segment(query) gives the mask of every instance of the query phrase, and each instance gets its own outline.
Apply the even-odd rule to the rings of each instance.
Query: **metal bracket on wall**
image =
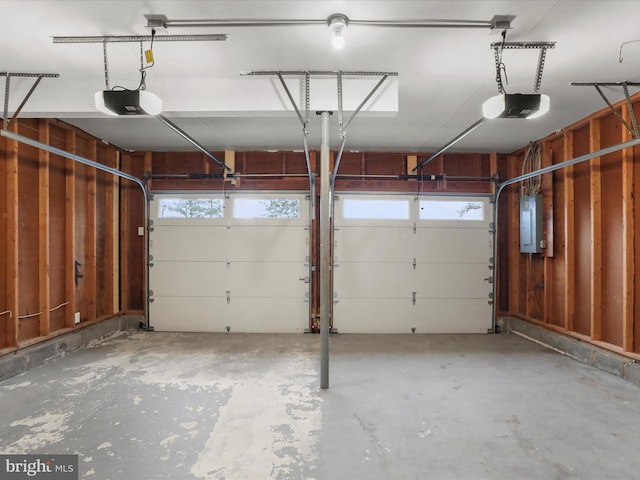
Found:
[[[8,130],[12,123],[17,117],[43,78],[58,78],[60,74],[44,73],[22,73],[0,72],[0,77],[4,76],[6,78],[5,83],[4,111],[3,116],[3,128]],[[9,118],[8,109],[9,109],[10,83],[11,77],[36,78],[31,88],[27,93],[19,106],[14,113],[12,118]]]
[[[612,112],[635,138],[640,137],[638,126],[628,88],[630,86],[639,87],[640,83],[636,82],[572,82],[571,86],[593,86]],[[626,102],[627,107],[629,111],[631,122],[631,126],[614,107],[602,90],[602,87],[622,87]]]

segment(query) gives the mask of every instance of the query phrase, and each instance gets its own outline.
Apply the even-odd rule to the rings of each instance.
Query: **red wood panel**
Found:
[[[565,203],[564,199],[565,177],[564,172],[554,172],[552,186],[553,192],[553,258],[548,259],[551,263],[551,270],[552,280],[545,279],[545,289],[551,288],[551,311],[547,313],[547,319],[549,323],[562,327],[566,326],[565,310],[564,306],[566,299],[564,286],[566,282],[565,268],[564,264],[566,260],[565,256],[566,240],[564,233],[565,215]],[[556,164],[568,159],[564,159],[564,142],[562,138],[549,143],[552,153],[553,164]]]
[[[38,182],[39,174],[38,149],[22,144],[19,147],[18,180],[18,215],[19,225],[18,229],[19,249],[18,261],[19,265],[18,275],[19,293],[19,310],[18,315],[25,317],[19,320],[18,343],[40,336],[39,315],[29,316],[39,313],[41,309],[39,298],[39,262],[38,229],[39,221]],[[19,134],[33,136],[33,129],[20,128]]]
[[[359,152],[351,152],[345,151],[342,155],[338,170],[338,177],[341,175],[359,175],[364,173],[362,169],[362,154]]]
[[[87,248],[85,240],[86,238],[86,222],[85,222],[87,211],[89,172],[90,167],[78,163],[75,168],[75,220],[74,235],[75,253],[76,257],[74,261],[78,262],[77,269],[82,278],[76,278],[76,291],[74,312],[80,312],[81,320],[85,321],[88,317],[87,280],[89,278],[88,265],[86,260]],[[76,138],[76,153],[81,156],[87,158],[89,152],[88,141],[79,135]]]
[[[308,172],[305,154],[304,152],[284,152],[285,164],[285,173],[292,174],[308,174]]]
[[[121,254],[121,271],[128,277],[124,281],[125,286],[124,299],[127,303],[122,306],[125,311],[141,311],[145,309],[144,282],[145,269],[144,252],[145,236],[138,236],[138,227],[144,227],[144,197],[139,186],[128,180],[122,179],[120,183],[121,193],[121,222],[125,223],[124,230],[128,235],[122,239]],[[122,166],[123,170],[139,178],[144,178],[144,153],[129,154],[125,153],[123,157]]]
[[[632,351],[640,354],[640,274],[637,272],[640,272],[640,235],[636,234],[634,237],[634,268],[635,272],[634,283],[634,324],[633,328],[634,334],[634,338]],[[633,181],[635,189],[635,193],[633,201],[634,207],[634,221],[635,225],[640,225],[640,170],[637,166],[640,161],[640,145],[633,148],[633,154],[635,162],[633,173]]]
[[[208,161],[203,153],[199,152],[153,152],[152,169],[153,173],[162,174],[200,173],[205,173],[206,163]],[[224,155],[216,158],[224,159]]]
[[[96,210],[97,214],[96,227],[96,280],[97,284],[96,313],[98,318],[115,313],[112,308],[113,298],[113,272],[111,244],[108,238],[111,232],[106,220],[111,217],[112,207],[108,200],[112,186],[113,177],[110,173],[99,171],[96,174]],[[102,164],[109,165],[110,148],[100,145],[97,152],[97,161]]]
[[[7,300],[7,233],[7,167],[9,163],[7,156],[7,142],[5,137],[0,137],[0,313],[10,310]],[[8,322],[13,321],[8,313],[0,316],[0,349],[5,348],[11,345],[10,340],[7,335],[9,328]]]
[[[575,303],[574,327],[576,332],[586,335],[591,335],[590,312],[591,293],[590,289],[591,275],[591,239],[590,182],[590,171],[589,162],[584,162],[574,166],[575,216],[574,224],[575,252],[575,297],[580,300]],[[577,157],[589,153],[589,128],[586,126],[574,131],[574,156]]]
[[[372,152],[365,154],[365,173],[371,175],[400,175],[406,173],[406,162],[403,154],[399,153],[390,153]]]
[[[622,155],[620,151],[603,157],[601,161],[602,201],[602,303],[602,340],[618,346],[622,346],[623,262],[622,250],[623,234],[622,181]],[[601,124],[601,148],[621,143],[621,125],[619,120],[611,115],[602,119]]]
[[[49,204],[49,220],[50,270],[49,274],[50,282],[50,303],[52,309],[70,300],[66,297],[66,270],[74,265],[67,265],[66,258],[66,158],[51,154],[49,158],[49,181],[50,185]],[[66,311],[73,306],[65,306],[50,312],[50,325],[51,333],[66,327]],[[55,133],[56,127],[50,125],[50,142],[54,147],[64,149],[66,145],[64,131],[59,134]]]
[[[283,168],[283,158],[284,152],[246,152],[244,160],[244,168],[242,173],[253,174],[280,174],[284,173]]]

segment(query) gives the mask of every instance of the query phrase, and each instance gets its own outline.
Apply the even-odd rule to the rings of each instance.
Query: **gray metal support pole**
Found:
[[[329,315],[332,302],[332,293],[330,287],[330,254],[331,250],[330,219],[331,204],[330,185],[330,172],[329,165],[330,161],[329,138],[329,112],[321,112],[321,146],[320,153],[321,159],[320,174],[321,180],[320,193],[320,319],[321,355],[321,370],[320,385],[321,389],[329,389]]]

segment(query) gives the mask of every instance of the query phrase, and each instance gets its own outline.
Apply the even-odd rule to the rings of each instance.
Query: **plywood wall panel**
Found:
[[[633,335],[634,339],[631,351],[636,353],[640,353],[640,265],[640,234],[636,233],[633,240],[634,255],[633,268],[635,272],[633,292],[635,301],[633,307],[634,316]],[[637,160],[633,172],[634,195],[633,200],[634,219],[635,225],[640,226],[640,169],[638,166]],[[640,146],[636,146],[633,150],[634,159],[640,159]]]
[[[305,154],[304,152],[285,152],[285,172],[289,174],[308,174],[307,164]]]
[[[39,216],[38,189],[38,173],[39,169],[38,152],[35,148],[20,144],[19,151],[20,160],[18,164],[18,229],[19,249],[18,262],[19,306],[18,315],[29,318],[21,318],[18,338],[19,342],[39,336],[39,316],[30,316],[41,312],[39,293],[39,258],[38,235]],[[20,131],[21,134],[30,134],[26,131]]]
[[[550,289],[551,300],[550,311],[546,313],[546,320],[551,324],[562,327],[566,327],[567,321],[565,314],[566,291],[564,287],[566,283],[566,276],[565,261],[566,240],[565,233],[566,209],[564,193],[566,172],[554,172],[552,186],[553,206],[553,260],[551,264],[551,282],[545,278],[545,289]],[[564,139],[560,138],[548,144],[554,164],[564,161]]]
[[[406,162],[403,155],[400,153],[368,152],[365,156],[365,173],[371,175],[400,175],[406,173]]]
[[[344,151],[338,169],[338,177],[341,175],[359,175],[364,173],[363,168],[363,154],[359,152],[352,152]]]
[[[591,274],[591,219],[590,196],[590,171],[589,162],[574,165],[574,202],[575,208],[574,212],[575,264],[575,285],[574,290],[576,298],[581,299],[574,305],[574,327],[576,332],[586,335],[591,335],[590,312],[591,292],[590,288]],[[574,132],[574,156],[585,155],[589,150],[589,127],[584,127]]]
[[[123,278],[122,295],[122,309],[127,312],[137,312],[144,311],[145,306],[144,283],[144,271],[145,267],[144,252],[145,236],[138,236],[138,227],[144,227],[144,197],[139,186],[128,180],[121,179],[120,184],[120,199],[122,212],[120,225],[122,238],[120,264],[120,269]],[[124,153],[122,159],[122,170],[139,178],[144,178],[144,153]]]
[[[7,225],[7,219],[8,215],[7,206],[7,168],[9,165],[7,147],[7,142],[5,137],[0,137],[0,313],[10,310],[7,297],[7,254],[8,250],[7,239],[8,234]],[[11,317],[7,312],[0,316],[0,349],[8,348],[11,344],[11,340],[8,336],[9,329],[9,322],[13,321]]]
[[[602,213],[601,223],[602,247],[602,318],[601,322],[602,340],[617,346],[622,346],[622,339],[623,267],[622,243],[623,239],[622,177],[622,152],[616,152],[601,158],[601,173],[602,193],[601,197]],[[601,120],[601,143],[602,148],[620,143],[621,139],[621,126],[619,120],[611,115]]]
[[[66,280],[68,268],[74,268],[66,262],[66,174],[66,158],[51,154],[49,158],[49,234],[50,268],[49,274],[50,282],[50,306],[54,308],[68,301]],[[66,328],[66,313],[68,309],[72,310],[72,306],[68,305],[56,309],[50,313],[50,331],[54,332]],[[64,150],[66,148],[65,131],[51,124],[49,142],[53,146]]]

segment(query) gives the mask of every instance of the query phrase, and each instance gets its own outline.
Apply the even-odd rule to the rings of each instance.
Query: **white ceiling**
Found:
[[[640,0],[548,0],[328,1],[284,0],[173,1],[139,0],[105,1],[43,0],[0,1],[0,71],[61,74],[59,79],[44,79],[20,115],[61,118],[110,143],[131,150],[192,150],[192,146],[154,117],[106,118],[93,107],[93,94],[104,87],[102,44],[53,44],[52,36],[148,35],[144,14],[164,14],[170,19],[324,19],[337,12],[359,20],[450,19],[490,20],[495,15],[515,15],[507,42],[556,42],[556,49],[548,49],[541,91],[551,96],[551,112],[537,120],[501,119],[488,122],[459,142],[451,151],[511,152],[568,125],[606,106],[593,88],[570,86],[574,81],[640,81],[640,42],[623,47],[624,62],[617,61],[621,43],[639,39]],[[345,31],[346,45],[340,52],[332,49],[327,25],[267,27],[171,28],[169,34],[227,33],[225,42],[155,42],[155,66],[147,71],[147,90],[160,94],[165,104],[163,113],[209,150],[302,150],[301,125],[294,111],[283,101],[284,111],[252,111],[244,72],[263,70],[353,70],[398,72],[398,113],[381,115],[362,111],[348,127],[346,149],[434,152],[480,118],[482,101],[497,93],[492,42],[500,40],[500,35],[487,29],[447,29],[401,28],[352,25]],[[140,48],[136,43],[108,44],[110,84],[135,88],[139,82]],[[507,50],[504,54],[510,93],[532,93],[539,50]],[[34,80],[12,78],[9,111],[15,109]],[[320,148],[320,121],[315,115],[311,117],[309,147]],[[332,149],[339,145],[336,115],[332,116],[330,136]],[[613,101],[623,98],[621,89],[604,88]],[[286,99],[275,79],[270,94]]]

